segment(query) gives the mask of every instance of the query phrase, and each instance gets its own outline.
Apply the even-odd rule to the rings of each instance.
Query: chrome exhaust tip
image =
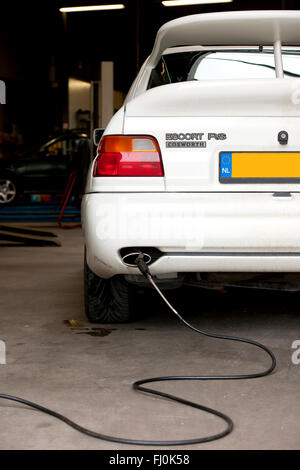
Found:
[[[122,259],[123,263],[130,267],[137,267],[135,261],[137,258],[141,253],[141,251],[137,251],[135,252],[129,252],[122,256]],[[148,253],[144,253],[143,251],[143,258],[146,264],[152,263],[151,262],[152,258],[151,257]]]

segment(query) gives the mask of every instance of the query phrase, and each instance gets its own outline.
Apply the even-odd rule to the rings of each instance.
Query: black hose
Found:
[[[156,446],[190,445],[213,441],[221,438],[229,434],[233,429],[233,423],[230,417],[214,409],[206,407],[197,403],[189,401],[179,397],[149,388],[143,386],[143,385],[156,382],[183,380],[230,380],[249,379],[263,377],[269,375],[274,369],[276,365],[276,360],[274,354],[264,345],[252,340],[238,337],[209,333],[201,330],[192,325],[181,316],[170,304],[156,285],[147,267],[146,273],[139,267],[142,272],[173,312],[187,327],[200,334],[213,338],[241,342],[253,345],[265,351],[271,359],[271,365],[266,371],[251,374],[239,375],[224,375],[208,376],[204,375],[196,376],[168,376],[151,378],[137,381],[132,385],[135,390],[166,398],[182,404],[208,413],[216,416],[223,420],[227,425],[225,430],[213,435],[191,439],[175,440],[166,441],[158,440],[150,440],[130,439],[110,436],[90,430],[75,423],[63,415],[30,401],[10,395],[4,394],[0,394],[0,398],[14,401],[38,410],[62,421],[74,429],[91,437],[112,442],[133,445]]]

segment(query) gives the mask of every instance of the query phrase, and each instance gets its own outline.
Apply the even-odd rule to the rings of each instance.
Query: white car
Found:
[[[85,297],[87,318],[93,322],[121,322],[130,320],[133,285],[143,285],[147,282],[134,264],[141,251],[158,284],[168,289],[187,283],[195,285],[216,284],[261,285],[262,280],[270,288],[286,285],[286,274],[300,273],[300,11],[253,11],[193,15],[174,20],[164,25],[158,32],[152,53],[142,67],[129,92],[123,107],[114,115],[101,138],[96,157],[91,165],[82,206],[82,218],[85,241]]]

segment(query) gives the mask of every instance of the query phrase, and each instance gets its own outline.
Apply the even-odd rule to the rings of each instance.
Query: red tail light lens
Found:
[[[164,176],[162,161],[158,142],[154,137],[148,136],[104,136],[100,143],[94,167],[93,177],[114,176]]]

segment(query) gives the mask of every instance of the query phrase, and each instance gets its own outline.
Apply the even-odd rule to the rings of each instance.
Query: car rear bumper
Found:
[[[153,247],[161,251],[161,256],[152,263],[151,272],[156,275],[181,272],[300,272],[300,194],[276,193],[129,193],[92,193],[84,196],[82,203],[82,218],[87,254],[87,261],[91,269],[101,277],[108,278],[116,274],[137,274],[137,268],[125,266],[119,252],[125,248]]]

